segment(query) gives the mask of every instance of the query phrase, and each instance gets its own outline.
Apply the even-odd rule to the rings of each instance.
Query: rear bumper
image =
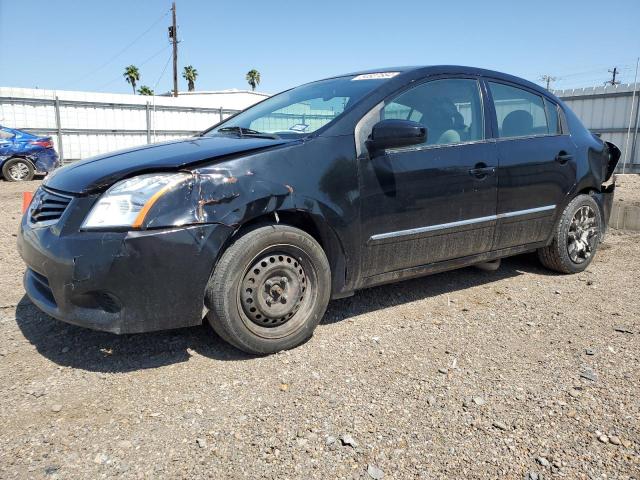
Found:
[[[614,183],[602,188],[602,191],[593,195],[600,208],[602,216],[602,236],[606,233],[611,215],[615,190],[615,185]]]
[[[33,228],[25,218],[22,222],[18,238],[18,249],[27,266],[24,278],[24,286],[28,296],[37,307],[49,315],[62,321],[88,328],[120,334],[159,330],[196,325],[202,322],[204,290],[220,250],[233,231],[230,227],[215,224],[140,232],[76,232],[68,235],[62,234],[55,227]]]
[[[35,173],[41,175],[45,175],[52,171],[60,165],[58,153],[52,148],[50,149],[43,149],[40,153],[39,151],[34,161]]]

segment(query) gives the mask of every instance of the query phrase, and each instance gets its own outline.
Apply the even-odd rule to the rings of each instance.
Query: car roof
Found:
[[[426,65],[422,66],[404,66],[377,68],[348,73],[334,76],[328,78],[335,78],[345,76],[351,76],[376,73],[395,72],[402,74],[410,74],[413,76],[427,76],[443,74],[464,74],[478,76],[483,76],[515,83],[537,91],[542,94],[555,98],[553,94],[542,87],[525,79],[501,72],[492,70],[474,67],[457,65]]]

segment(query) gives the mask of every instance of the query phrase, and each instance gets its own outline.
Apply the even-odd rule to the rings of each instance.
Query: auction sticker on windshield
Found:
[[[351,79],[351,81],[365,80],[378,79],[388,79],[397,76],[400,72],[380,72],[376,73],[371,73],[358,75]]]

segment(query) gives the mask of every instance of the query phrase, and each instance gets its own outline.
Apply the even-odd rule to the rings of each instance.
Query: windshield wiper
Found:
[[[229,132],[237,133],[239,137],[243,137],[262,138],[276,139],[280,138],[279,136],[262,132],[247,128],[236,126],[230,126],[228,127],[223,127],[216,131],[220,133]]]

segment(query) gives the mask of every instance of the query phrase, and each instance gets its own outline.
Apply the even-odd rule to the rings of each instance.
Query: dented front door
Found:
[[[496,220],[496,176],[492,171],[478,172],[478,163],[492,169],[496,161],[495,144],[490,142],[467,144],[394,152],[361,161],[362,175],[362,230],[365,247],[363,274],[367,277],[388,272],[489,251],[492,246]]]
[[[497,209],[496,150],[495,141],[487,140],[489,129],[484,113],[482,88],[477,78],[464,76],[441,76],[409,87],[385,101],[378,114],[379,119],[397,118],[419,122],[426,128],[427,138],[424,143],[407,148],[391,149],[360,159],[362,185],[362,228],[364,248],[363,275],[367,277],[486,252],[492,248]]]

